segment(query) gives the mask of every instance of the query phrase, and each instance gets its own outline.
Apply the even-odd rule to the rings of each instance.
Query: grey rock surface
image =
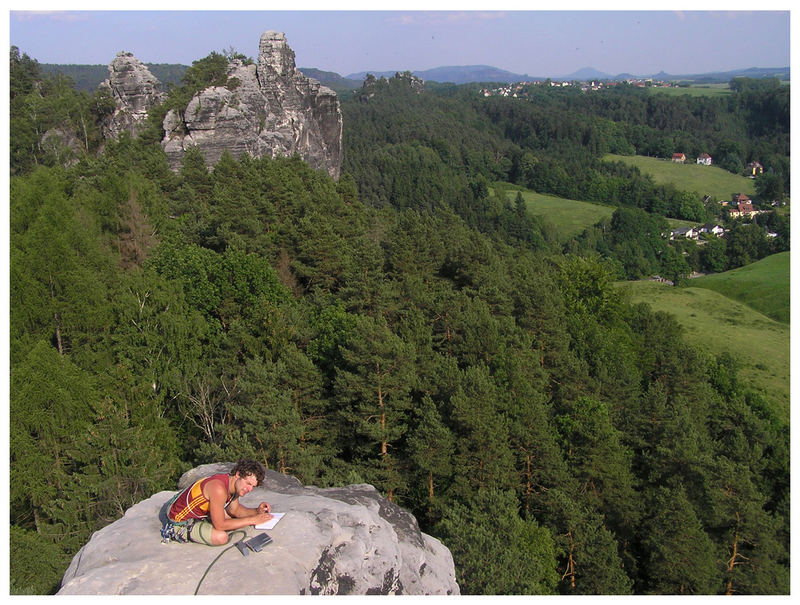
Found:
[[[120,52],[108,66],[109,78],[99,85],[108,89],[115,103],[115,110],[103,126],[105,139],[116,138],[125,130],[135,137],[147,116],[150,108],[164,100],[161,82],[152,74],[146,66],[129,52]]]
[[[66,166],[74,165],[80,156],[84,151],[84,146],[82,141],[80,141],[70,129],[56,127],[48,130],[43,134],[40,140],[41,148],[58,158],[59,164]]]
[[[256,64],[246,65],[237,58],[228,64],[228,84],[223,87],[211,87],[197,93],[191,100],[182,116],[173,109],[166,115],[163,124],[165,135],[162,144],[172,168],[177,170],[187,149],[195,145],[201,150],[209,167],[215,164],[226,149],[237,159],[244,153],[257,157],[297,154],[313,168],[324,170],[335,179],[339,176],[342,152],[342,116],[336,92],[307,77],[295,68],[295,56],[283,33],[268,30],[260,37],[259,56]]]
[[[158,512],[175,492],[163,491],[129,509],[122,518],[94,534],[88,543],[76,554],[63,579],[59,594],[124,595],[142,594],[165,595],[193,594],[202,578],[198,594],[275,594],[279,595],[344,594],[459,594],[451,552],[437,540],[421,532],[413,515],[383,498],[371,485],[352,485],[340,488],[320,488],[302,485],[296,479],[268,470],[264,483],[242,499],[244,505],[254,506],[263,500],[270,502],[273,511],[287,513],[269,533],[274,540],[260,552],[243,557],[236,547],[212,547],[195,544],[161,543]],[[232,463],[201,466],[185,474],[179,482],[179,490],[198,478],[231,469]],[[248,538],[262,532],[248,527]],[[204,573],[220,553],[221,555],[203,579]]]

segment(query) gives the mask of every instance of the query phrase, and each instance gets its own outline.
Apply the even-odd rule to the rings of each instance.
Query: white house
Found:
[[[698,232],[701,234],[705,233],[719,237],[724,235],[725,229],[721,226],[717,224],[705,224],[698,229]]]
[[[670,239],[673,240],[677,237],[697,240],[698,236],[698,231],[693,227],[680,227],[672,231]]]

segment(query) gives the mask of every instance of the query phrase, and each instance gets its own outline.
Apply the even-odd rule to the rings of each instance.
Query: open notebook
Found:
[[[285,513],[278,513],[272,512],[272,519],[264,523],[256,525],[254,529],[261,530],[266,530],[273,529],[278,522],[283,517]]]

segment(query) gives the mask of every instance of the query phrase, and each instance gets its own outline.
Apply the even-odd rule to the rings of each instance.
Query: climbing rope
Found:
[[[206,569],[203,575],[198,583],[193,595],[197,595],[199,590],[200,586],[211,568],[227,551],[236,546],[237,543],[241,541],[245,538],[247,534],[244,530],[236,530],[231,532],[230,537],[233,537],[234,534],[240,533],[243,536],[238,541],[233,543],[222,551],[209,565]]]

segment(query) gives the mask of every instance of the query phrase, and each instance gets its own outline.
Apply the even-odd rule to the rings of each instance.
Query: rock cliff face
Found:
[[[163,101],[164,97],[161,84],[145,65],[128,52],[120,52],[108,66],[109,78],[99,86],[108,88],[117,108],[104,125],[104,138],[117,138],[121,132],[126,131],[135,137],[139,128],[147,117],[147,113],[151,107]]]
[[[239,60],[231,61],[228,70],[228,84],[224,87],[209,87],[192,98],[182,116],[174,109],[166,115],[163,125],[165,136],[162,145],[174,170],[179,166],[184,153],[190,146],[198,146],[205,156],[207,165],[214,165],[226,149],[236,158],[246,152],[255,157],[299,154],[312,168],[325,170],[334,178],[338,178],[341,164],[342,115],[336,93],[315,80],[306,78],[295,68],[295,56],[282,32],[266,31],[260,38],[258,62],[254,65],[245,65]]]
[[[380,496],[372,486],[362,485],[323,489],[303,486],[295,479],[268,470],[264,483],[242,499],[245,505],[253,506],[266,499],[274,512],[286,512],[278,524],[267,532],[274,540],[261,551],[244,557],[236,548],[170,543],[161,545],[159,511],[175,492],[161,492],[129,509],[122,518],[94,534],[88,543],[76,554],[63,579],[60,594],[120,595],[125,594],[192,594],[199,585],[198,594],[459,594],[451,553],[439,541],[421,532],[413,516]],[[203,465],[183,475],[178,489],[188,486],[198,478],[220,472],[228,472],[232,464]],[[250,526],[247,530],[248,538],[261,532]]]

